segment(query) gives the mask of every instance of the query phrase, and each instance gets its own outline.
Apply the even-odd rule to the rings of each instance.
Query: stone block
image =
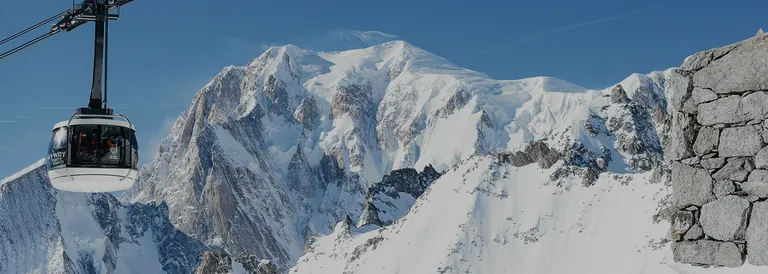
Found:
[[[693,77],[694,86],[705,88],[709,88],[718,93],[730,93],[760,90],[768,90],[768,81],[765,81],[765,76],[768,75],[768,37],[758,37],[741,43],[719,59],[712,61],[695,73]],[[703,57],[701,62],[696,62],[696,64],[704,64],[707,57]]]
[[[711,176],[715,180],[729,180],[738,182],[742,182],[747,180],[749,173],[745,167],[747,162],[745,158],[731,158],[727,160],[727,164]]]
[[[689,211],[677,211],[671,216],[671,220],[672,226],[670,231],[671,239],[674,241],[682,241],[684,236],[695,222],[693,213]]]
[[[707,158],[709,159],[704,159],[700,160],[700,164],[703,168],[710,169],[718,169],[722,167],[726,164],[726,158]]]
[[[702,206],[700,219],[699,221],[705,234],[717,240],[726,241],[743,240],[748,218],[747,214],[751,203],[741,197],[733,195],[729,195],[706,204]]]
[[[702,127],[698,132],[696,139],[693,146],[693,149],[696,155],[702,156],[718,148],[720,130],[710,127]]]
[[[761,131],[758,131],[755,126],[745,126],[741,127],[724,128],[719,138],[718,152],[720,157],[731,157],[754,156],[762,149],[762,138]]]
[[[716,198],[718,199],[734,193],[736,189],[734,184],[733,183],[733,182],[726,180],[722,180],[724,181],[716,181],[713,187],[713,192]]]
[[[685,241],[672,244],[674,261],[681,263],[685,263],[699,265],[709,265],[731,267],[739,267],[743,265],[744,261],[744,257],[741,251],[735,243],[731,242],[722,242],[710,240],[700,240],[696,241]]]
[[[672,165],[671,177],[673,189],[673,196],[675,205],[681,208],[693,205],[701,206],[715,199],[712,191],[713,187],[713,181],[708,171],[705,169],[696,168],[675,162]]]
[[[693,119],[687,114],[675,111],[671,113],[672,119],[672,126],[668,138],[668,142],[664,148],[665,158],[672,161],[675,161],[687,158],[694,157],[695,155],[692,148],[698,129]]]
[[[758,202],[754,203],[750,219],[749,225],[746,232],[747,248],[747,253],[749,257],[749,262],[751,265],[762,266],[768,265],[768,202]]]

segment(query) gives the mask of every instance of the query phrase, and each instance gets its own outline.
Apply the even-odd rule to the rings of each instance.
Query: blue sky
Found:
[[[765,0],[701,1],[688,0],[610,1],[606,0],[470,1],[253,1],[231,0],[148,1],[138,0],[122,9],[123,19],[111,24],[109,97],[111,106],[129,117],[137,125],[144,163],[153,157],[156,146],[178,114],[189,106],[192,95],[226,65],[243,65],[263,52],[265,47],[290,43],[317,50],[334,50],[363,46],[367,41],[350,40],[354,30],[391,34],[470,69],[484,72],[497,79],[514,79],[544,75],[556,77],[590,88],[605,88],[636,72],[645,73],[679,65],[685,57],[695,52],[739,41],[753,35],[761,27],[768,28],[764,13],[768,8]],[[75,108],[86,105],[91,75],[93,25],[88,25],[57,38],[9,62],[0,65],[0,178],[9,175],[45,156],[53,123],[69,118]],[[8,1],[0,11],[0,39],[72,6],[69,0],[39,0],[32,4],[28,1]]]

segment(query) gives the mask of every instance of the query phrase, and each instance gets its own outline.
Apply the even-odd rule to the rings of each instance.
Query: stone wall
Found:
[[[748,256],[751,265],[768,265],[768,166],[768,36],[759,33],[758,36],[732,45],[697,53],[686,59],[679,69],[672,71],[668,85],[672,126],[665,149],[665,159],[671,163],[671,177],[673,189],[673,210],[670,233],[675,261],[694,265],[736,267],[742,266]]]

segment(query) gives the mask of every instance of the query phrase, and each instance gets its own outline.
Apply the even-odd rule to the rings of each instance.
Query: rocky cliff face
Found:
[[[48,181],[45,167],[42,161],[19,173],[18,177],[10,178],[0,183],[0,221],[0,260],[0,273],[190,273],[198,265],[200,257],[207,247],[174,228],[168,219],[168,211],[164,204],[159,205],[149,204],[122,205],[111,194],[80,194],[55,191]]]
[[[441,176],[431,165],[424,168],[423,172],[418,172],[414,169],[409,168],[392,171],[389,175],[385,175],[381,181],[374,184],[367,190],[365,203],[363,213],[360,217],[357,226],[362,227],[370,225],[383,226],[388,225],[402,216],[405,215],[405,211],[409,209],[415,201],[430,185],[433,182]]]
[[[679,69],[674,70],[670,77],[672,101],[672,129],[666,155],[671,164],[675,212],[672,219],[671,235],[675,242],[672,247],[676,261],[689,264],[740,267],[747,257],[752,265],[768,265],[768,202],[764,202],[768,195],[768,105],[768,36],[759,35],[754,38],[734,44],[698,53],[686,59]]]

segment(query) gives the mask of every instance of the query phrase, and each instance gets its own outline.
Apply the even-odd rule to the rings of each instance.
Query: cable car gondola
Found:
[[[138,146],[134,128],[128,119],[121,115],[80,114],[76,113],[70,119],[57,123],[54,127],[47,162],[50,181],[54,188],[61,190],[76,192],[108,192],[129,189],[135,181],[138,173]],[[123,120],[114,119],[119,117]]]
[[[46,162],[49,178],[53,187],[60,190],[75,192],[108,192],[126,190],[135,183],[138,173],[138,145],[134,126],[124,115],[116,114],[107,105],[107,69],[108,21],[119,19],[119,14],[110,14],[110,10],[117,9],[134,0],[85,0],[85,2],[33,26],[8,38],[0,40],[0,45],[27,33],[62,16],[61,20],[52,26],[49,32],[0,55],[0,62],[12,56],[17,55],[25,49],[63,31],[70,31],[88,22],[95,22],[95,46],[93,80],[88,107],[78,109],[68,120],[64,120],[54,125]],[[102,74],[104,74],[103,97],[102,101]]]

